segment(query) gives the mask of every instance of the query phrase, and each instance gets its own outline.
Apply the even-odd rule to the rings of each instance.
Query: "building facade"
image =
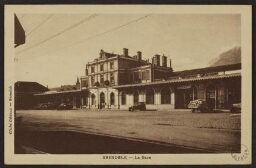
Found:
[[[171,59],[169,62],[169,66],[167,66],[167,57],[156,54],[152,59],[152,62],[142,59],[142,54],[139,50],[135,56],[129,56],[128,49],[124,48],[122,55],[110,53],[101,50],[98,57],[92,62],[87,63],[85,71],[85,76],[81,77],[81,89],[84,93],[81,97],[81,107],[86,108],[105,108],[128,109],[128,107],[139,102],[145,102],[148,109],[182,109],[187,108],[188,103],[192,100],[199,99],[205,99],[213,108],[218,109],[228,108],[233,103],[241,102],[241,64],[225,65],[224,66],[212,67],[181,71],[174,72],[171,66]]]

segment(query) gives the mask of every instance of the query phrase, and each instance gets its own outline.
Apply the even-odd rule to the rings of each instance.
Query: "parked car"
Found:
[[[48,110],[55,109],[61,104],[56,102],[55,103],[51,103],[49,102],[47,103],[41,103],[35,106],[34,108],[36,109],[43,110]]]
[[[47,103],[41,103],[37,105],[33,108],[36,109],[40,110],[47,109],[48,105],[47,107]]]
[[[57,109],[57,107],[61,104],[57,102],[53,102],[55,103],[50,103],[46,104],[48,105],[47,109]]]
[[[188,103],[188,108],[193,110],[192,111],[194,114],[194,112],[199,111],[203,113],[204,112],[211,112],[213,110],[206,101],[201,99],[197,99],[197,100],[190,101],[189,105]]]
[[[146,106],[145,102],[138,102],[137,104],[130,107],[129,106],[129,111],[140,110],[141,111],[146,110]]]
[[[241,112],[241,103],[234,103],[236,104],[232,104],[230,107],[230,112],[232,113],[236,113]]]
[[[65,103],[61,103],[57,108],[57,110],[69,110],[73,108],[73,105]]]

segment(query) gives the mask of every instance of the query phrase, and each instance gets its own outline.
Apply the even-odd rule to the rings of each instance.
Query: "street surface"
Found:
[[[186,110],[162,111],[140,111],[132,112],[117,110],[98,110],[80,109],[78,110],[65,110],[61,111],[53,110],[31,110],[17,111],[16,115],[22,117],[21,125],[17,132],[17,137],[16,142],[23,145],[48,153],[217,153],[229,153],[232,151],[240,151],[241,128],[240,115],[230,117],[230,113],[226,112],[206,113],[192,113]]]

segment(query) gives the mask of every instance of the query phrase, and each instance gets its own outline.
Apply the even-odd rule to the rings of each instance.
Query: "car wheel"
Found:
[[[195,109],[192,109],[192,113],[196,112],[195,111]]]

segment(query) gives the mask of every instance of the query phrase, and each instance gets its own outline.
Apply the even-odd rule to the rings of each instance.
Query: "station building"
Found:
[[[167,61],[167,57],[164,55],[161,56],[157,54],[153,56],[152,61],[142,59],[142,52],[138,51],[136,55],[132,56],[129,55],[128,49],[124,48],[122,54],[115,54],[106,52],[101,50],[98,57],[91,62],[86,63],[85,76],[81,76],[81,85],[80,89],[83,94],[81,94],[76,98],[81,100],[80,104],[82,108],[93,108],[126,109],[130,106],[140,102],[145,102],[148,109],[185,109],[191,100],[200,99],[205,99],[214,109],[220,109],[229,108],[230,104],[241,102],[241,64],[234,64],[221,66],[196,69],[181,71],[173,71],[171,60]]]

